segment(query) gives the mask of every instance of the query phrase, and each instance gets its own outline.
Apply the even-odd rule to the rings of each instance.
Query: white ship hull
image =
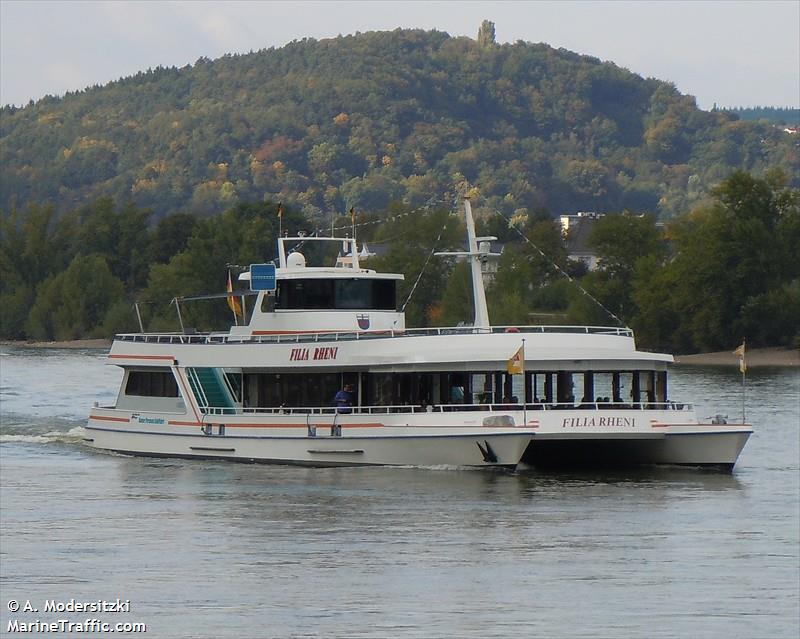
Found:
[[[735,425],[735,430],[704,432],[684,432],[662,433],[639,436],[625,435],[580,436],[573,434],[569,436],[537,436],[525,453],[522,461],[525,465],[542,468],[586,466],[595,467],[627,467],[647,465],[676,465],[713,468],[720,470],[731,471],[751,432],[748,426]]]
[[[515,467],[520,463],[536,467],[671,465],[708,466],[730,471],[752,431],[748,424],[669,423],[669,419],[688,411],[610,411],[514,410],[502,412],[473,411],[338,415],[335,420],[341,431],[332,436],[333,414],[241,414],[205,416],[203,422],[187,421],[187,415],[138,413],[95,408],[87,426],[87,443],[93,447],[134,455],[231,459],[240,461],[321,466],[352,466],[365,465]],[[316,435],[309,436],[309,424]]]
[[[217,458],[237,461],[316,466],[435,466],[516,467],[532,438],[532,433],[523,429],[509,429],[504,432],[482,432],[477,430],[443,433],[420,433],[418,428],[406,433],[364,436],[346,433],[341,436],[331,436],[327,433],[314,437],[293,435],[209,435],[138,432],[91,426],[87,428],[87,443],[96,448],[134,455],[192,458]]]

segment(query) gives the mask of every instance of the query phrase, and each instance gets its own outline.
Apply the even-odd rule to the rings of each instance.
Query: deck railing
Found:
[[[500,326],[491,328],[457,327],[410,329],[403,331],[351,331],[308,333],[295,333],[260,335],[233,335],[226,333],[141,333],[119,334],[115,336],[115,340],[120,341],[159,344],[243,344],[329,342],[382,339],[403,337],[485,334],[498,333],[518,333],[522,334],[555,333],[606,335],[633,337],[633,331],[628,328],[593,326]]]
[[[519,404],[468,404],[418,405],[374,406],[353,407],[345,412],[334,407],[237,407],[233,408],[219,407],[210,407],[205,410],[208,415],[253,415],[257,414],[286,415],[333,415],[338,414],[375,415],[422,413],[445,413],[475,411],[496,412],[554,410],[564,411],[569,410],[626,410],[647,411],[651,410],[670,411],[693,411],[693,405],[688,403],[666,402],[615,403],[611,402],[593,402],[584,404],[560,403],[529,403],[525,405]]]

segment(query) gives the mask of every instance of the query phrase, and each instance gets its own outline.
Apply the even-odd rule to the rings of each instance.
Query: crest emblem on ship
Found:
[[[368,314],[360,314],[356,316],[358,325],[360,329],[365,330],[370,327],[370,318]]]

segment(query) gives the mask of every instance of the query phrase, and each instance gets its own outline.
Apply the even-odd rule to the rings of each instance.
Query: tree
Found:
[[[42,340],[64,340],[95,336],[110,308],[125,296],[122,282],[112,274],[104,256],[94,255],[76,256],[65,271],[50,278],[41,285],[27,321],[27,331],[30,336]]]
[[[230,268],[234,277],[253,263],[262,263],[274,258],[278,228],[277,204],[269,202],[257,203],[241,203],[229,209],[222,215],[197,221],[184,250],[176,254],[165,264],[154,264],[150,271],[148,284],[141,297],[151,305],[150,321],[156,326],[175,330],[175,310],[169,306],[172,297],[224,292],[227,274]],[[217,329],[230,323],[230,313],[224,301],[213,300],[193,302],[180,307],[186,325],[201,329]],[[296,228],[304,226],[296,209],[284,207],[284,228]]]
[[[630,322],[636,313],[633,291],[634,277],[641,260],[648,257],[660,261],[666,254],[666,245],[652,215],[634,215],[628,212],[605,216],[598,219],[590,232],[588,243],[596,252],[598,259],[598,268],[583,278],[582,284],[587,291],[611,312],[625,322]],[[586,297],[575,298],[570,312],[576,321],[583,323],[608,323],[608,314]]]
[[[175,255],[185,249],[186,245],[194,230],[198,218],[188,213],[176,213],[161,219],[153,230],[151,240],[151,259],[157,263],[166,263]]]
[[[483,20],[479,29],[477,37],[478,44],[483,47],[487,47],[495,45],[495,27],[494,23],[488,20]]]
[[[800,241],[800,192],[796,189],[786,189],[786,179],[778,173],[759,179],[745,172],[734,172],[714,190],[712,202],[674,221],[667,229],[674,255],[660,270],[650,263],[651,278],[641,277],[635,283],[635,298],[642,304],[636,324],[646,325],[663,312],[663,320],[652,338],[663,339],[667,333],[671,334],[670,345],[678,350],[718,350],[728,348],[746,336],[752,345],[789,344],[800,331],[800,321],[793,311],[797,306],[796,282],[798,278],[796,251]],[[652,295],[655,289],[662,295],[665,312],[658,310],[659,305]]]
[[[471,325],[474,320],[474,307],[471,272],[471,265],[466,261],[460,261],[453,268],[451,274],[447,279],[441,298],[441,315],[439,319],[440,326],[455,326],[461,324]]]
[[[386,241],[388,249],[382,256],[370,259],[369,267],[376,270],[404,274],[405,278],[398,288],[398,303],[401,308],[406,304],[406,324],[412,327],[422,327],[438,324],[444,321],[440,302],[453,266],[444,258],[432,256],[433,251],[452,250],[463,246],[463,225],[446,210],[413,211],[400,204],[391,206],[389,213],[393,218],[381,225],[379,233],[374,239],[379,242]]]

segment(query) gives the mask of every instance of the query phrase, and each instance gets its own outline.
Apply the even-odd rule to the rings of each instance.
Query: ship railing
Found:
[[[518,403],[411,405],[353,406],[348,414],[374,415],[424,413],[444,413],[478,411],[494,412],[552,410],[561,411],[592,410],[604,411],[613,410],[660,411],[694,411],[691,403],[670,402],[640,402],[636,403],[608,402],[593,402],[580,404],[560,402],[539,402],[523,404]],[[269,415],[297,415],[307,417],[317,415],[337,415],[337,408],[333,407],[208,407],[207,412],[212,415],[229,415],[233,414],[246,415],[264,414]]]
[[[163,333],[155,334],[141,333],[117,334],[114,340],[121,341],[154,344],[241,344],[326,342],[381,339],[402,337],[514,333],[527,334],[558,333],[602,335],[633,337],[633,332],[630,328],[594,326],[545,326],[499,326],[488,328],[464,327],[444,327],[398,330],[376,331],[354,331],[291,333],[262,335],[234,335],[226,333]]]

